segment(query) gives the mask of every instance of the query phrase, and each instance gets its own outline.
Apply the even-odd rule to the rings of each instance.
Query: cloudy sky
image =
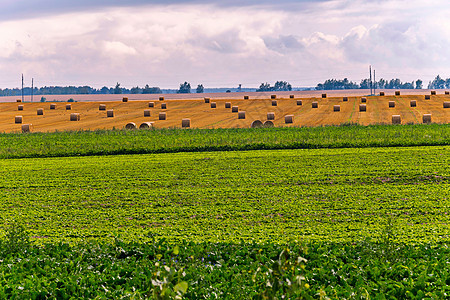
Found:
[[[164,88],[177,88],[181,82],[188,81],[193,87],[201,83],[206,87],[233,87],[241,83],[245,87],[257,87],[262,82],[288,81],[294,86],[313,86],[330,78],[348,78],[357,82],[367,77],[369,63],[376,69],[378,78],[399,78],[403,81],[411,81],[420,78],[427,82],[439,74],[443,77],[450,77],[450,3],[446,0],[324,0],[320,1],[304,0],[224,0],[220,1],[132,0],[64,0],[0,0],[1,13],[0,24],[0,88],[20,86],[20,73],[25,75],[25,84],[30,85],[33,76],[36,86],[53,85],[90,85],[95,87],[114,86],[117,81],[124,87],[149,85]]]

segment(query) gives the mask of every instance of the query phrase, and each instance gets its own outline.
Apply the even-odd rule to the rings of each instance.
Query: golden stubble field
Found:
[[[277,94],[276,107],[269,95],[265,97],[249,97],[249,99],[228,98],[222,97],[215,99],[211,96],[209,104],[203,99],[128,100],[128,102],[116,101],[91,101],[71,103],[71,110],[66,110],[67,102],[21,103],[0,103],[0,132],[22,132],[22,124],[32,124],[32,132],[45,132],[71,130],[87,130],[121,128],[131,121],[138,126],[145,122],[152,122],[155,128],[181,127],[182,119],[189,118],[191,128],[249,128],[254,120],[265,122],[267,118],[267,114],[271,112],[276,116],[273,122],[275,126],[313,126],[336,125],[347,123],[357,123],[362,125],[379,124],[392,124],[392,115],[400,115],[402,124],[413,123],[423,123],[423,114],[431,114],[433,123],[450,123],[450,108],[444,108],[444,102],[450,102],[450,96],[442,94],[432,95],[429,100],[425,100],[425,95],[375,96],[369,96],[366,103],[362,103],[362,96],[349,96],[347,101],[343,101],[343,96],[329,97],[289,98],[289,94]],[[245,119],[238,119],[238,113],[233,113],[231,108],[225,108],[225,102],[230,102],[232,106],[238,106],[238,111],[245,111]],[[70,113],[80,113],[80,121],[70,121]],[[285,115],[294,115],[293,123],[285,124]],[[367,111],[361,113],[359,109],[360,104],[366,104]],[[159,112],[166,112],[166,120],[159,120]],[[22,116],[22,123],[15,124],[15,116]],[[107,110],[113,110],[115,117],[107,117]],[[106,110],[99,110],[100,103],[106,105]],[[416,101],[416,107],[410,107],[411,99]],[[395,107],[389,107],[389,101],[395,101]],[[340,105],[340,111],[334,111],[334,105]],[[150,110],[150,116],[144,116],[144,110]],[[43,115],[38,115],[37,110],[43,108]],[[50,104],[56,104],[56,109],[50,109]],[[313,102],[319,103],[317,108],[312,107]],[[149,102],[153,102],[155,107],[149,107]],[[211,103],[216,103],[216,108],[211,108]],[[18,110],[18,105],[23,105],[23,110]],[[162,104],[166,104],[166,109],[162,108]],[[298,105],[300,99],[302,104]]]

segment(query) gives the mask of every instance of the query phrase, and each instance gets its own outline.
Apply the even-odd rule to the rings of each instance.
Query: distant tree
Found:
[[[362,81],[361,79],[360,88],[361,89],[369,89],[370,87],[370,80],[368,79],[363,79]]]
[[[147,83],[146,85],[142,91],[143,94],[161,94],[162,92],[160,88],[158,87],[150,87]]]
[[[450,89],[450,78],[447,78],[445,81],[445,88]]]
[[[146,84],[142,91],[143,94],[150,94],[151,89],[148,84]]]
[[[199,84],[196,89],[196,93],[203,93],[204,92],[204,88],[202,84]]]
[[[133,94],[138,94],[142,93],[142,89],[137,86],[136,87],[132,87],[130,90],[130,93]]]
[[[226,90],[226,93],[231,93],[231,90]]]
[[[431,82],[429,83],[428,88],[431,89],[441,89],[445,88],[446,81],[439,76],[441,75],[437,75],[435,79]]]
[[[273,89],[273,91],[291,91],[292,89],[292,85],[285,81],[277,81],[274,86]]]
[[[40,102],[45,102],[46,100],[46,98],[45,97],[41,97]]]
[[[259,87],[256,91],[259,92],[271,91],[272,89],[272,88],[269,83],[265,82],[267,83],[261,83]]]
[[[100,89],[101,94],[108,94],[110,93],[110,89],[107,87],[105,86]]]
[[[122,94],[122,89],[120,87],[120,83],[117,82],[115,87],[114,90],[114,94]]]
[[[191,93],[191,88],[190,83],[186,82],[185,82],[181,84],[180,83],[180,87],[178,91],[177,89],[177,93]]]
[[[423,81],[419,79],[417,81],[416,79],[415,85],[415,89],[422,89],[423,87]]]

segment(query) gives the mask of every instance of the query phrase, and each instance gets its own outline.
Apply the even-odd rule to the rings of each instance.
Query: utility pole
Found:
[[[370,95],[372,95],[372,76],[371,65],[369,65],[369,81],[370,91]]]
[[[31,95],[31,102],[33,102],[33,96],[34,90],[33,92],[34,86],[34,78],[32,78],[32,82]]]
[[[23,85],[24,87],[24,82],[23,73],[22,75],[22,102],[24,102],[24,88]]]

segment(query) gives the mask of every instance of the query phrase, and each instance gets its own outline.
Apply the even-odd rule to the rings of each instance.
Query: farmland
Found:
[[[21,132],[23,124],[31,124],[31,131],[40,132],[69,131],[124,128],[127,123],[134,122],[138,128],[141,123],[150,122],[154,128],[181,128],[183,119],[190,119],[190,128],[249,128],[254,121],[268,121],[268,112],[274,115],[272,122],[275,127],[325,126],[330,125],[355,124],[364,125],[391,124],[393,115],[400,116],[400,124],[423,124],[423,115],[431,114],[431,123],[447,124],[450,120],[450,108],[444,108],[444,103],[450,101],[450,95],[441,94],[430,96],[426,101],[424,95],[402,95],[370,96],[366,97],[366,111],[360,111],[361,96],[349,96],[346,102],[342,96],[321,98],[311,97],[302,99],[294,94],[288,95],[274,95],[277,99],[270,99],[271,95],[253,96],[248,99],[240,98],[209,98],[208,102],[203,99],[177,99],[151,100],[107,101],[98,101],[26,103],[0,103],[0,132]],[[79,121],[70,121],[70,116],[73,112],[81,115]],[[291,114],[293,118],[292,123],[286,123],[285,118]],[[22,116],[20,123],[15,121],[16,116]],[[245,114],[245,118],[238,118],[239,112]],[[164,119],[159,118],[161,113],[165,113]],[[311,105],[317,101],[317,109]],[[411,101],[415,101],[416,105],[411,107]],[[338,111],[334,111],[336,105],[340,106]],[[236,107],[237,111],[232,113],[232,107]],[[104,105],[104,109],[100,111],[100,105]],[[66,108],[67,103],[71,105],[70,109]],[[390,101],[395,106],[389,107]],[[143,113],[147,109],[147,116]],[[42,113],[37,113],[40,108]],[[108,110],[111,114],[108,118]]]

